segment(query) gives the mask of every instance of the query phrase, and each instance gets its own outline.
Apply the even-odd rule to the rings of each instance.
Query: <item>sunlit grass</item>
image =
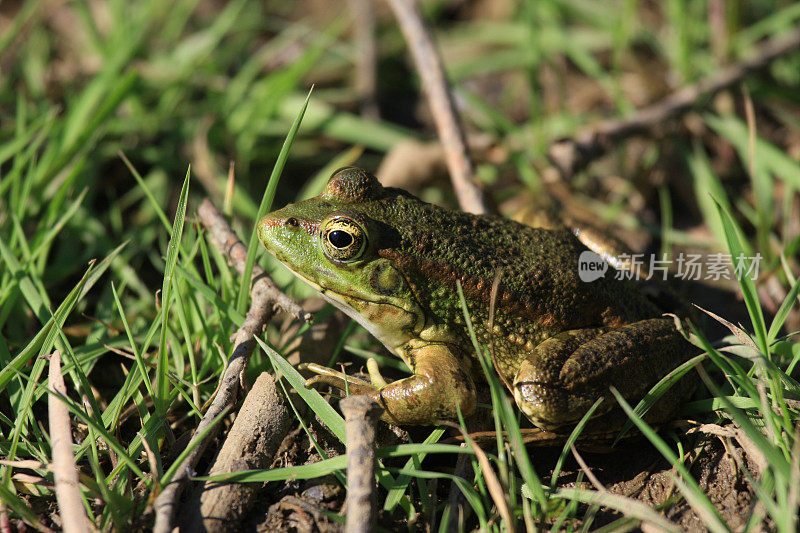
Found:
[[[244,319],[249,285],[206,240],[193,217],[200,197],[223,205],[228,161],[236,161],[232,222],[249,247],[248,266],[260,261],[291,294],[310,294],[260,252],[253,230],[260,215],[276,205],[317,193],[332,169],[354,162],[375,170],[386,152],[404,140],[429,138],[431,133],[357,115],[350,77],[354,53],[347,14],[336,14],[321,28],[291,12],[288,5],[238,0],[207,12],[193,0],[173,2],[66,3],[53,12],[45,2],[24,2],[0,38],[0,110],[0,456],[0,496],[11,517],[37,528],[47,519],[42,507],[54,503],[49,438],[41,417],[46,400],[46,354],[62,351],[85,507],[98,530],[149,528],[149,505],[178,463],[165,463],[182,433],[195,427],[224,370],[233,332]],[[672,152],[689,183],[706,232],[698,235],[672,226],[687,211],[669,184],[660,190],[661,224],[646,223],[628,209],[626,194],[585,200],[600,217],[662,236],[664,249],[689,244],[713,252],[763,256],[759,280],[742,277],[729,305],[745,308],[749,321],[722,339],[710,339],[698,328],[689,337],[704,353],[659,383],[638,406],[624,406],[632,422],[674,468],[678,493],[667,504],[687,501],[710,531],[730,529],[691,474],[681,441],[651,431],[640,418],[668,385],[702,361],[704,386],[682,413],[730,427],[762,456],[763,472],[741,469],[758,501],[747,518],[747,531],[768,520],[780,531],[796,531],[800,479],[796,367],[800,358],[800,341],[784,324],[799,308],[797,208],[800,174],[797,153],[775,139],[773,123],[797,137],[800,121],[779,109],[798,109],[798,59],[790,55],[774,65],[765,81],[747,82],[757,121],[753,131],[744,116],[714,105],[701,116],[702,139],[670,139],[671,148],[652,147],[651,161]],[[657,25],[646,24],[636,1],[620,0],[613,8],[579,0],[523,1],[508,20],[447,20],[444,2],[426,2],[467,126],[490,136],[509,156],[498,172],[507,197],[524,188],[540,192],[548,142],[608,114],[625,117],[636,109],[623,81],[637,52],[644,47],[675,84],[693,81],[717,69],[704,2],[669,1]],[[480,357],[490,387],[497,444],[486,448],[488,460],[506,490],[514,525],[501,520],[472,449],[440,443],[446,429],[434,427],[417,441],[378,449],[381,509],[397,523],[422,520],[443,531],[457,516],[444,495],[458,485],[472,511],[470,526],[494,530],[589,527],[599,507],[618,510],[620,528],[643,522],[672,529],[663,511],[582,485],[567,489],[558,486],[558,473],[569,459],[569,440],[551,472],[536,471],[535,450],[524,446],[519,425],[525,423],[492,370],[491,357]],[[729,21],[726,60],[746,57],[756,43],[795,28],[800,15],[797,4],[765,2]],[[278,326],[271,324],[251,362],[254,368],[280,370],[285,390],[294,389],[339,443],[345,438],[343,417],[315,391],[304,388],[302,378],[268,339],[278,338]],[[315,478],[334,473],[343,485],[343,457],[327,457],[319,445],[320,463],[232,475],[243,483]],[[590,81],[603,104],[573,113],[566,98],[544,101],[543,70],[570,93],[575,76]],[[379,348],[354,326],[333,342],[339,357],[368,357]],[[502,93],[491,101],[469,80],[478,75],[500,76],[511,71],[523,73],[522,83],[502,85]],[[393,61],[405,61],[400,34],[387,18],[379,30],[380,51]],[[457,453],[467,456],[473,472],[466,480],[451,474]],[[623,146],[610,157],[613,171],[627,177],[624,163],[631,151]],[[766,286],[782,295],[773,316],[760,303]],[[76,42],[66,41],[49,17],[66,17]],[[729,143],[733,156],[720,171],[717,142]],[[404,372],[403,364],[377,352],[383,366]],[[525,102],[526,120],[509,118],[518,103]],[[578,185],[596,178],[591,172],[577,178]],[[310,102],[307,97],[311,83],[319,83]],[[417,91],[413,78],[402,90]],[[309,417],[297,422],[308,431]]]

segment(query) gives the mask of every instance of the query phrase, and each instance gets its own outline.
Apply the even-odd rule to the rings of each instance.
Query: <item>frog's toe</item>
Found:
[[[318,374],[308,379],[305,383],[306,388],[310,388],[316,385],[328,385],[353,394],[361,394],[372,395],[378,390],[375,386],[363,380],[348,375],[330,368],[311,363],[303,365],[303,368]]]
[[[367,368],[371,383],[379,388],[382,388],[388,385],[388,383],[381,374],[377,361],[373,358],[369,358],[367,361]]]

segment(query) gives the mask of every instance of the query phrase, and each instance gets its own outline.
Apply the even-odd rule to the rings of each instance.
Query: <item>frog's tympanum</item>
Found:
[[[606,400],[594,416],[609,413],[616,404],[608,388],[614,386],[627,400],[638,400],[663,376],[691,356],[691,347],[676,329],[675,322],[647,298],[640,282],[615,276],[613,269],[595,281],[582,281],[579,275],[579,255],[588,249],[567,229],[531,228],[498,216],[477,216],[428,204],[401,190],[383,187],[372,174],[353,167],[335,172],[322,195],[268,214],[257,226],[264,247],[291,270],[364,327],[406,363],[414,375],[388,384],[380,375],[374,360],[367,364],[372,383],[317,365],[307,365],[317,374],[308,383],[325,383],[356,394],[368,394],[385,407],[383,419],[399,424],[428,424],[472,413],[476,407],[475,380],[483,376],[467,330],[456,283],[460,281],[478,342],[491,348],[494,367],[524,414],[538,427],[552,431],[576,423],[602,395]],[[660,412],[663,419],[673,414],[678,398],[672,398]],[[493,299],[494,315],[489,317]]]

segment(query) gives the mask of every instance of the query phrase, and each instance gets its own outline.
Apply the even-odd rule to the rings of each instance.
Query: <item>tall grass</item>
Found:
[[[55,526],[44,510],[54,502],[49,439],[44,421],[46,355],[58,348],[63,355],[82,496],[91,521],[101,530],[143,529],[151,525],[150,502],[175,472],[176,441],[199,420],[232,351],[230,335],[245,318],[249,278],[239,278],[194,222],[194,208],[203,195],[220,205],[230,199],[233,224],[250,247],[248,266],[260,261],[287,292],[300,296],[310,293],[259,251],[252,228],[268,209],[318,190],[331,169],[355,162],[373,169],[394,145],[431,134],[353,113],[358,98],[350,79],[354,57],[347,14],[336,13],[321,24],[299,15],[292,3],[239,0],[214,6],[194,0],[148,2],[27,2],[2,8],[11,16],[0,37],[0,451],[0,497],[10,518],[39,529]],[[789,56],[746,84],[755,109],[755,123],[719,104],[700,116],[701,137],[683,136],[652,144],[643,168],[654,168],[666,158],[690,180],[662,187],[663,225],[643,224],[629,209],[628,199],[590,171],[576,178],[575,187],[597,185],[608,193],[600,202],[624,225],[656,233],[673,247],[689,243],[732,256],[762,254],[759,279],[740,276],[729,306],[744,306],[749,324],[726,324],[732,335],[712,340],[696,328],[689,337],[705,352],[704,388],[684,412],[733,428],[734,439],[764,467],[759,473],[741,468],[756,497],[744,529],[751,530],[767,519],[780,531],[796,531],[800,482],[796,366],[800,358],[800,342],[785,326],[798,311],[796,208],[800,168],[790,142],[799,133],[797,57]],[[450,19],[446,2],[426,4],[468,127],[489,135],[509,157],[492,171],[501,200],[525,189],[543,192],[544,153],[549,142],[609,113],[622,116],[635,112],[636,103],[625,79],[642,48],[674,84],[695,80],[718,69],[705,2],[667,1],[655,20],[640,1],[621,0],[610,7],[580,0],[521,1],[507,17]],[[490,474],[471,448],[440,443],[445,428],[433,428],[413,442],[378,449],[382,512],[396,524],[422,521],[443,532],[457,517],[441,487],[457,486],[473,511],[469,527],[497,530],[590,527],[599,507],[619,511],[619,529],[645,522],[668,531],[677,527],[661,512],[628,498],[584,487],[561,488],[557,481],[570,453],[567,441],[552,472],[542,472],[534,449],[523,446],[520,424],[525,424],[496,378],[490,357],[479,357],[492,392],[496,445],[486,449],[487,461],[506,492],[513,524],[501,518],[486,481]],[[639,406],[623,406],[634,424],[674,467],[679,494],[669,504],[685,499],[709,530],[730,529],[682,460],[681,445],[656,434],[640,420],[645,409],[682,372],[695,370],[688,364],[657,386]],[[746,56],[758,41],[796,27],[800,9],[792,2],[732,3],[740,8],[727,22],[725,61]],[[285,389],[294,388],[338,441],[344,439],[343,419],[316,391],[305,389],[300,376],[270,341],[278,337],[278,326],[271,324],[250,364],[280,371]],[[313,478],[335,473],[345,486],[342,457],[326,457],[321,445],[319,463],[229,476],[245,483]],[[400,34],[389,19],[381,19],[378,40],[384,76],[405,58]],[[685,213],[673,188],[689,184],[706,232],[700,235],[669,226]],[[413,111],[393,99],[417,91],[413,78],[397,89],[378,84],[390,116],[414,123]],[[636,151],[622,145],[600,168],[627,178],[642,178],[626,162]],[[571,110],[569,96],[576,78],[590,84],[602,104]],[[377,348],[357,328],[332,343],[359,357]],[[521,82],[502,84],[491,98],[472,82],[476,76],[500,76],[519,74]],[[449,466],[462,454],[473,468],[467,478],[454,476]],[[762,304],[766,286],[783,296],[770,314]],[[236,161],[233,194],[225,198],[229,161]],[[546,99],[553,82],[568,96]],[[403,366],[383,354],[376,354],[385,366]],[[295,119],[300,108],[306,110],[300,130]],[[293,141],[291,152],[283,148],[288,131]]]

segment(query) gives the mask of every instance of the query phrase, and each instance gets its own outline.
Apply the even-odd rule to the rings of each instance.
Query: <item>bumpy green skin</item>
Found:
[[[291,270],[356,319],[409,365],[415,375],[389,384],[373,385],[319,368],[322,375],[310,381],[328,383],[344,389],[346,379],[351,392],[370,394],[386,407],[385,419],[401,424],[430,424],[475,410],[474,380],[481,375],[464,321],[455,281],[460,280],[479,342],[493,346],[495,368],[523,412],[538,426],[553,431],[578,421],[595,401],[613,385],[628,399],[639,399],[653,384],[692,353],[671,319],[645,297],[638,281],[614,279],[612,272],[594,282],[582,282],[578,276],[578,256],[586,249],[569,230],[533,228],[500,217],[471,215],[427,204],[399,189],[383,188],[371,174],[351,167],[334,174],[322,195],[275,211],[259,222],[259,236],[265,247]],[[330,230],[354,231],[353,257],[331,259],[339,251],[324,240]],[[493,324],[489,323],[493,281],[499,276]],[[597,414],[608,412],[614,402],[606,402]],[[661,411],[664,418],[672,414],[670,408]]]

